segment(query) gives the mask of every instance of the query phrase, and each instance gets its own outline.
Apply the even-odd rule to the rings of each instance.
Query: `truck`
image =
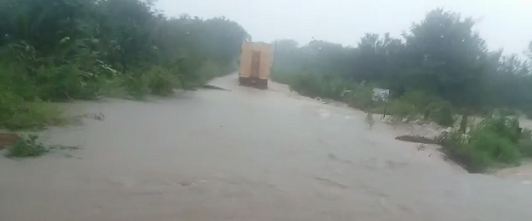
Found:
[[[273,60],[274,48],[272,44],[265,43],[261,42],[244,42],[242,45],[241,51],[239,73],[239,84],[243,86],[248,86],[255,87],[261,89],[268,89],[268,82],[270,74],[270,68],[272,64]]]

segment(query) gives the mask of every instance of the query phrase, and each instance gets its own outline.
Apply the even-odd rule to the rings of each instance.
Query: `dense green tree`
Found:
[[[439,9],[430,12],[422,22],[413,25],[411,29],[411,33],[405,35],[407,48],[410,57],[415,65],[420,69],[421,77],[426,82],[432,82],[424,90],[430,91],[457,105],[478,107],[480,104],[478,102],[483,93],[483,87],[485,76],[487,72],[487,50],[484,42],[472,29],[474,25],[474,21],[470,18],[462,19],[459,14],[448,12]]]

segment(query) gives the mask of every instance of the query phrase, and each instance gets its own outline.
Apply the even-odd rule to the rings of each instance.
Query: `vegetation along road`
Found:
[[[242,42],[251,38],[238,23],[225,18],[204,19],[187,16],[169,18],[156,12],[149,1],[125,0],[0,0],[0,150],[5,157],[0,157],[0,220],[34,221],[78,220],[82,221],[149,220],[409,220],[494,220],[528,220],[532,215],[532,170],[529,160],[532,156],[531,121],[525,119],[532,114],[532,79],[529,60],[515,56],[503,56],[500,51],[489,51],[481,37],[472,31],[474,20],[440,9],[433,10],[400,39],[370,33],[354,48],[317,40],[302,46],[291,40],[276,40],[275,65],[269,90],[260,90],[238,86],[235,71]],[[373,100],[372,88],[391,89],[387,101]],[[201,86],[207,83],[225,90]]]

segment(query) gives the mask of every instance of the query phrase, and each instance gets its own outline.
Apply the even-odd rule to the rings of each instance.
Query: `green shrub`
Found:
[[[425,121],[431,121],[443,126],[454,126],[454,112],[451,103],[440,98],[420,91],[409,91],[398,98],[390,101],[388,105],[388,113],[396,117],[405,118],[409,121],[420,119],[422,115]]]
[[[41,101],[38,99],[30,102],[26,101],[21,97],[12,92],[6,91],[0,91],[0,128],[6,128],[11,130],[32,129],[42,129],[49,125],[55,125],[62,122],[61,112],[58,107],[53,104]]]
[[[351,81],[347,81],[339,77],[334,77],[330,75],[326,75],[307,72],[302,69],[278,68],[272,70],[271,77],[273,81],[288,84],[292,90],[296,91],[300,94],[304,96],[325,98],[340,101],[346,102],[349,106],[362,109],[366,109],[371,108],[373,104],[371,87],[366,86],[363,82],[362,84],[357,84]]]
[[[15,143],[8,148],[5,156],[8,157],[13,158],[36,157],[41,156],[49,152],[49,148],[46,147],[42,142],[38,141],[39,136],[33,135],[29,135],[27,136],[23,136]]]
[[[486,130],[495,132],[499,136],[508,140],[513,144],[517,144],[520,138],[522,133],[519,132],[519,122],[516,118],[502,117],[496,118],[487,118],[481,121],[477,126],[479,129],[477,130]]]
[[[34,79],[28,76],[27,72],[27,68],[20,64],[15,62],[8,62],[4,63],[0,63],[0,92],[5,93],[8,91],[15,94],[24,100],[29,100],[33,99],[38,96],[38,92],[36,88]],[[0,58],[5,55],[0,54]]]
[[[531,153],[530,136],[526,137],[525,133],[519,133],[519,125],[516,119],[504,117],[498,118],[487,118],[483,120],[477,125],[470,129],[467,134],[460,133],[459,130],[455,130],[446,135],[442,142],[444,152],[452,159],[460,164],[470,172],[484,172],[495,167],[511,165],[517,165],[520,163],[522,156],[526,156]]]
[[[195,75],[197,76],[197,81],[195,82],[191,82],[196,86],[198,86],[206,83],[214,78],[222,76],[226,74],[229,74],[231,72],[227,72],[227,68],[223,68],[219,65],[216,63],[211,61],[207,61],[202,64],[196,71]]]
[[[283,68],[277,68],[271,70],[271,74],[270,76],[271,80],[284,84],[286,84],[290,86],[294,85],[298,79],[298,75],[302,74],[295,70]]]
[[[105,81],[100,88],[99,94],[110,97],[124,98],[128,98],[129,93],[126,88],[126,77],[125,77],[121,75],[111,76],[110,78],[105,80]]]
[[[441,99],[437,97],[427,93],[423,91],[408,91],[402,95],[399,99],[402,102],[407,103],[413,105],[417,109],[423,109],[431,104],[431,103],[436,102],[441,100]]]
[[[274,69],[272,75],[272,80],[282,83],[288,84],[290,88],[305,96],[314,97],[318,97],[349,102],[356,98],[355,97],[360,95],[356,90],[355,84],[337,77],[333,77],[329,75],[318,74],[309,72],[306,73],[302,70],[298,71],[294,69]],[[343,93],[346,91],[351,91],[348,93]]]
[[[419,111],[414,105],[409,103],[403,102],[400,100],[394,100],[390,101],[387,109],[387,113],[394,116],[401,118],[406,118],[409,120],[413,120],[413,119],[419,112]]]
[[[521,139],[518,143],[517,145],[522,156],[528,158],[532,158],[532,140],[528,139]]]
[[[140,100],[145,98],[150,92],[149,82],[149,78],[146,75],[142,74],[132,74],[122,77],[125,79],[121,82],[123,83],[123,87],[127,93],[129,95],[135,99],[136,99]]]
[[[326,93],[324,90],[324,86],[320,85],[324,83],[322,83],[320,78],[318,75],[311,73],[307,73],[303,74],[298,74],[295,78],[294,82],[291,86],[292,89],[305,96],[314,97],[320,96],[321,97]]]
[[[441,100],[437,101],[436,101],[429,104],[427,110],[429,115],[429,119],[442,126],[450,127],[454,125],[455,121],[453,108],[450,102]]]
[[[353,91],[347,96],[348,98],[348,102],[347,100],[348,105],[352,107],[357,108],[364,110],[371,108],[373,108],[374,104],[374,103],[373,99],[372,101],[373,93],[371,88],[366,86],[366,85],[362,83],[360,84],[355,84],[346,87],[347,89]]]
[[[451,103],[422,91],[409,91],[405,93],[397,99],[391,99],[387,102],[373,101],[373,91],[374,85],[369,85],[364,82],[358,84],[354,82],[337,77],[309,72],[302,70],[283,68],[272,69],[271,79],[275,81],[287,84],[301,95],[312,97],[321,97],[346,102],[349,106],[374,113],[384,113],[385,109],[387,115],[392,115],[401,119],[405,118],[409,121],[416,120],[425,114],[425,120],[433,121],[443,126],[450,126],[454,125],[454,112]]]
[[[501,134],[497,133],[497,131],[485,128],[477,131],[473,131],[470,139],[469,148],[471,148],[477,153],[486,153],[489,157],[489,158],[495,162],[507,164],[518,164],[521,156],[518,148],[515,143],[505,137]]]
[[[36,82],[39,97],[45,100],[59,101],[71,99],[95,99],[97,96],[100,89],[101,82],[95,77],[90,77],[91,73],[87,73],[81,70],[75,65],[65,65],[61,66],[53,66],[47,67],[41,66],[36,71],[36,77],[35,84]]]
[[[489,167],[493,165],[493,162],[489,156],[489,154],[485,152],[476,150],[476,149],[465,146],[458,146],[453,149],[449,149],[446,153],[452,160],[456,162],[469,172],[472,173],[481,173],[486,171]]]
[[[163,68],[158,66],[154,66],[147,74],[148,82],[148,87],[150,90],[151,94],[162,96],[169,96],[174,93],[174,89],[181,86],[178,78],[177,73],[171,73],[167,70],[163,69]]]
[[[81,68],[82,64],[74,62],[65,62],[65,60],[58,57],[53,58],[49,57],[37,58],[38,54],[32,46],[22,42],[9,45],[0,49],[0,55],[3,59],[0,60],[0,73],[1,71],[0,83],[2,87],[7,88],[20,96],[25,100],[31,100],[35,98],[39,98],[46,101],[63,101],[73,99],[92,99],[96,98],[103,82],[99,76],[102,69],[103,62],[100,64],[86,65],[91,68]],[[85,63],[90,63],[89,60],[84,60]]]

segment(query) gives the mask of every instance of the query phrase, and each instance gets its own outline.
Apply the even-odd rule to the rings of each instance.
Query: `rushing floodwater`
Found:
[[[236,77],[229,76],[213,82],[233,91],[208,90],[179,94],[176,98],[146,102],[118,100],[72,104],[70,108],[92,112],[102,112],[106,117],[105,121],[85,120],[85,125],[51,129],[43,133],[51,143],[80,146],[80,150],[59,152],[35,159],[15,160],[0,158],[0,221],[209,221],[213,220],[256,221],[292,220],[311,221],[333,220],[338,221],[366,220],[377,221],[524,221],[532,219],[532,186],[519,181],[484,175],[471,175],[444,161],[430,148],[417,151],[417,144],[393,140],[401,132],[379,122],[370,130],[364,120],[365,115],[354,110],[322,104],[315,101],[288,94],[278,85],[273,85],[273,90],[264,91],[236,86]]]

